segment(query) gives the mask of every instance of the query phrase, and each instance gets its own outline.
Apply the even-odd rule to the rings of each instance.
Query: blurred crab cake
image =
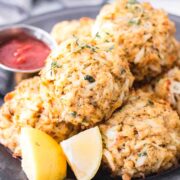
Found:
[[[177,111],[180,116],[180,68],[176,67],[175,67],[172,69],[167,73],[156,83],[155,88],[155,93],[160,97],[166,100],[171,104],[173,108],[177,110]]]
[[[122,176],[123,180],[128,180],[134,177],[143,177],[149,174],[154,173],[165,170],[177,164],[177,161],[179,157],[180,147],[180,120],[176,112],[172,110],[168,103],[163,100],[153,96],[152,94],[148,93],[139,90],[132,93],[127,104],[123,107],[117,112],[115,112],[111,118],[103,124],[100,127],[102,134],[104,147],[103,158],[103,164],[111,170],[113,175],[117,176]]]
[[[51,54],[47,60],[46,66],[41,73],[42,82],[41,93],[43,100],[52,111],[56,111],[57,117],[62,121],[70,122],[77,126],[78,124],[83,128],[87,128],[93,126],[104,119],[108,119],[110,117],[114,110],[121,106],[122,104],[127,98],[134,79],[129,69],[127,62],[120,59],[117,53],[113,43],[104,43],[98,44],[93,38],[78,38],[74,37],[61,44],[58,49]]]
[[[51,34],[52,36],[56,41],[59,44],[64,41],[73,36],[90,36],[91,34],[91,29],[94,22],[94,20],[90,18],[86,17],[82,17],[84,18],[80,18],[80,20],[78,20],[64,21],[60,22],[53,27]]]
[[[175,27],[174,23],[170,21],[167,15],[164,11],[152,8],[150,4],[146,3],[139,3],[135,0],[118,0],[111,4],[104,6],[97,17],[94,25],[92,29],[93,36],[98,36],[100,41],[114,41],[119,44],[119,53],[122,59],[127,59],[130,63],[130,68],[133,73],[138,81],[143,79],[148,78],[154,77],[159,74],[165,70],[170,68],[179,58],[178,52],[179,44],[176,40],[174,36],[175,32]]]
[[[44,106],[39,94],[40,77],[36,77],[34,78],[22,81],[16,88],[15,90],[7,94],[5,98],[5,102],[2,106],[0,110],[0,143],[7,147],[12,151],[14,156],[21,156],[21,153],[19,143],[19,137],[22,127],[30,126],[41,130],[47,133],[57,140],[58,142],[67,138],[72,134],[74,130],[72,125],[69,123],[59,122],[57,118],[51,112],[51,111]]]

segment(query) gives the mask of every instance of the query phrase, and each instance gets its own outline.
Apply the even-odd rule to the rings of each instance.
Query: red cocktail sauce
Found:
[[[11,37],[6,37],[2,40],[0,42],[0,63],[8,67],[23,70],[32,70],[40,68],[44,66],[45,60],[49,54],[50,53],[50,49],[45,43],[40,40],[36,39],[36,38],[25,33],[21,33]]]

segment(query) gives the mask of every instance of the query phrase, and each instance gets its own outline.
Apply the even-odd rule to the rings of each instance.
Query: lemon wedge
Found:
[[[51,137],[47,134],[39,130],[33,128],[27,127],[23,128],[22,127],[20,138],[20,143],[22,154],[22,167],[27,176],[29,180],[57,180],[64,179],[66,175],[66,159],[61,148],[57,142]]]
[[[100,166],[102,157],[102,138],[98,127],[96,127],[84,131],[68,139],[61,142],[61,146],[63,150],[68,162],[72,169],[75,175],[78,180],[89,180],[93,178],[97,172]]]

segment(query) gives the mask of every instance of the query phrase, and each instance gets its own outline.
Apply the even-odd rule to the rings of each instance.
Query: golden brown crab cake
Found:
[[[126,61],[122,61],[118,55],[113,43],[104,43],[98,44],[94,39],[85,37],[83,38],[72,38],[61,44],[58,50],[53,51],[47,60],[46,66],[41,73],[42,83],[41,92],[42,98],[47,105],[61,121],[70,122],[76,126],[79,125],[83,128],[87,128],[95,125],[105,119],[109,118],[115,109],[121,106],[122,104],[127,98],[134,79],[129,69],[128,63]]]
[[[52,114],[50,110],[45,107],[42,100],[39,95],[40,77],[36,77],[34,78],[22,81],[16,88],[15,90],[7,94],[5,98],[5,102],[2,106],[0,110],[0,143],[7,147],[12,151],[14,156],[21,156],[21,152],[19,144],[19,137],[22,127],[29,126],[39,129],[47,133],[57,140],[58,142],[67,138],[73,133],[75,132],[72,125],[69,123],[59,122],[57,118]]]
[[[154,77],[161,73],[166,69],[171,68],[174,63],[179,59],[178,51],[179,47],[179,42],[177,42],[174,36],[175,32],[175,26],[173,22],[169,20],[168,16],[164,11],[153,8],[150,4],[146,3],[139,3],[135,0],[117,0],[116,2],[104,6],[97,17],[92,29],[93,36],[98,36],[99,41],[115,41],[119,46],[119,53],[122,59],[125,59],[129,61],[131,70],[135,76],[137,81],[142,80],[146,78]]]
[[[172,69],[161,78],[155,85],[155,93],[160,97],[166,100],[171,104],[173,108],[177,110],[177,111],[180,116],[180,68],[176,67],[175,67]]]
[[[80,20],[78,20],[64,21],[60,22],[53,27],[51,34],[52,36],[56,41],[59,44],[64,41],[73,36],[90,36],[91,34],[91,29],[94,22],[94,20],[90,18],[86,17],[82,17],[84,18],[80,18]]]
[[[132,93],[126,105],[123,106],[119,111],[115,112],[111,118],[103,124],[99,126],[102,133],[104,149],[103,152],[103,164],[111,170],[113,175],[118,176],[122,176],[124,180],[128,180],[134,177],[143,177],[149,174],[154,173],[168,169],[177,164],[180,153],[180,120],[176,112],[172,110],[169,104],[162,99],[159,99],[151,94],[139,90]]]
[[[5,102],[2,106],[0,110],[0,143],[8,147],[14,154],[15,155],[19,155],[20,150],[19,143],[19,137],[21,126],[34,125],[35,121],[37,121],[37,114],[39,110],[39,106],[41,106],[41,100],[39,97],[39,77],[36,77],[31,80],[30,79],[22,81],[16,88],[17,89],[9,93],[5,96]]]

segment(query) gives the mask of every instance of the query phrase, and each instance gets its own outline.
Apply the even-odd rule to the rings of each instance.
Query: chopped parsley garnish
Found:
[[[98,38],[100,38],[100,35],[98,31],[95,36]]]
[[[51,68],[49,70],[51,77],[53,75],[53,71],[56,71],[55,68],[60,68],[61,66],[55,61],[51,63]]]
[[[57,62],[52,62],[51,65],[51,69],[55,68],[59,68],[60,67]]]
[[[153,106],[154,104],[154,102],[150,100],[148,100],[147,105]]]
[[[126,71],[125,69],[124,69],[121,70],[121,75],[127,72]]]
[[[104,32],[107,34],[105,35],[110,35],[110,33],[108,32]]]
[[[93,52],[97,52],[95,51],[99,48],[98,47],[89,45],[84,45],[84,48],[88,48],[89,49]]]
[[[84,78],[84,80],[86,80],[90,82],[91,83],[95,82],[95,80],[92,76],[88,75],[87,74]]]
[[[105,42],[108,42],[106,43],[110,42],[110,41],[106,39]]]
[[[137,0],[128,0],[128,4],[134,4],[138,3]]]
[[[130,19],[128,23],[130,25],[139,25],[140,23],[140,19],[136,18],[132,18],[134,19]]]
[[[81,49],[78,49],[78,50],[87,48],[91,50],[93,52],[97,52],[95,51],[99,48],[98,47],[86,44],[82,43],[80,43],[78,38],[77,37],[73,37],[76,39],[75,43],[76,41],[76,45]]]
[[[74,111],[70,113],[72,117],[76,117],[77,116],[77,112]]]
[[[147,152],[145,151],[143,152],[138,154],[138,158],[139,157],[147,156]]]

